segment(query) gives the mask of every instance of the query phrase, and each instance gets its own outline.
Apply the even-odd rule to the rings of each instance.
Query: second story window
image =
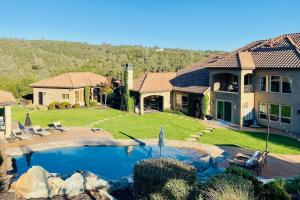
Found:
[[[270,81],[270,91],[273,92],[280,92],[280,76],[271,76]]]
[[[292,82],[289,78],[285,77],[282,77],[282,93],[289,93],[287,94],[291,93]]]
[[[267,91],[267,76],[263,76],[265,77],[260,77],[260,91],[265,92]]]

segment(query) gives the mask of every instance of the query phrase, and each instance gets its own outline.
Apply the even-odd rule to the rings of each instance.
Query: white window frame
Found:
[[[292,106],[290,105],[280,105],[280,121],[279,119],[280,123],[282,123],[288,125],[292,125],[292,112],[293,114]],[[286,106],[290,107],[291,111],[291,116],[289,117],[283,117],[285,118],[289,118],[290,119],[290,123],[286,123],[281,121],[282,119],[282,109],[281,111],[282,107],[282,106]]]
[[[281,119],[281,115],[280,117],[281,111],[281,105],[272,103],[269,103],[269,107],[270,111],[269,110],[270,114],[269,112],[270,116],[270,121],[275,122],[279,122]],[[279,108],[278,112],[278,116],[274,115],[271,114],[271,105],[278,106],[278,110]],[[273,116],[278,117],[278,120],[272,120],[271,117]]]
[[[66,93],[62,93],[62,99],[67,100],[71,99],[70,98],[70,94]],[[68,96],[68,98],[64,98],[67,96]]]
[[[268,76],[260,76],[259,79],[259,88],[260,92],[268,92],[268,78],[269,80]],[[262,90],[262,79],[264,78],[266,79],[265,83],[266,85],[265,88],[266,86],[265,90]]]
[[[266,116],[267,116],[266,120],[265,118],[261,118],[260,115],[260,106],[261,104],[265,104],[267,106],[267,110],[269,107],[270,110],[270,106],[271,104],[276,105],[280,106],[279,107],[279,119],[276,121],[270,119],[270,120],[272,123],[276,123],[288,125],[292,125],[293,121],[293,117],[292,116],[293,110],[292,105],[281,104],[271,103],[259,102],[258,115],[259,119],[267,121],[269,119],[269,115],[268,115],[269,113],[271,117],[270,111],[268,110],[267,111]],[[286,106],[290,107],[291,111],[291,116],[289,117],[285,117],[283,118],[288,118],[290,119],[290,123],[286,123],[281,121],[282,117],[282,106]]]

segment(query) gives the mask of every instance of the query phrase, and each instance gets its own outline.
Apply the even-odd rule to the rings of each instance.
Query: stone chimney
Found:
[[[127,80],[127,83],[124,83],[128,85],[128,89],[132,89],[133,87],[133,69],[132,64],[125,64],[125,73],[124,73],[127,78],[125,76],[124,80]]]

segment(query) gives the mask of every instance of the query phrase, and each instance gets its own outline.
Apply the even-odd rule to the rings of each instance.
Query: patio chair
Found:
[[[18,126],[20,130],[26,133],[30,133],[31,135],[32,131],[31,129],[33,129],[25,126],[20,122],[18,122]]]
[[[264,165],[266,164],[267,160],[267,156],[269,152],[266,151],[262,152],[256,151],[253,155],[249,155],[245,154],[238,156],[234,159],[229,159],[229,165],[232,166],[236,166],[240,167],[256,172],[257,176],[260,173]]]
[[[0,116],[0,127],[4,126],[5,125],[4,120],[2,116]]]
[[[58,130],[62,132],[70,130],[70,129],[63,127],[60,121],[57,121],[53,122],[51,125],[50,123],[50,127],[55,128],[53,129]]]
[[[11,137],[13,138],[17,138],[18,139],[23,140],[31,138],[31,136],[27,134],[23,131],[18,128],[19,129],[12,129],[11,133]]]
[[[34,126],[30,129],[32,129],[32,133],[37,135],[44,136],[51,134],[49,133],[51,132],[49,132],[44,129],[43,129],[38,125]]]

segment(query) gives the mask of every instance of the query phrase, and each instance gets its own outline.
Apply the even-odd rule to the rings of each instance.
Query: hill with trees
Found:
[[[154,47],[150,48],[139,46],[115,46],[107,44],[95,45],[84,43],[60,41],[36,40],[4,39],[0,39],[0,89],[11,91],[18,98],[32,91],[28,86],[29,83],[66,72],[83,71],[88,71],[101,74],[105,76],[120,78],[123,72],[123,65],[127,63],[132,63],[134,68],[134,75],[138,76],[145,72],[177,71],[194,63],[202,60],[214,52],[210,51],[201,51],[177,49],[163,49]]]

